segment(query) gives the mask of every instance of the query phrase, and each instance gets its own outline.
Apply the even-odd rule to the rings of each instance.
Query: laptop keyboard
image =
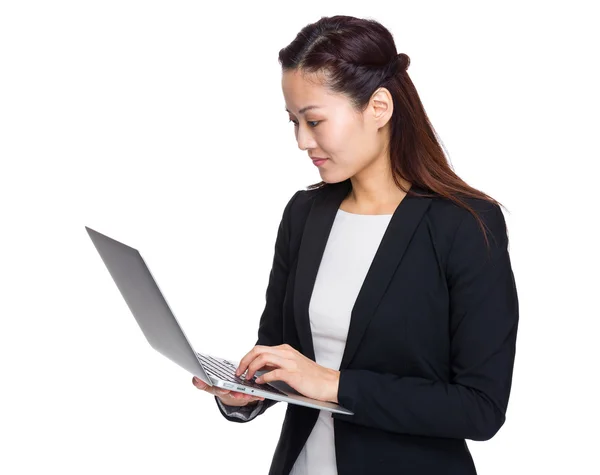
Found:
[[[257,389],[264,391],[282,395],[286,395],[286,394],[267,384],[259,384],[255,382],[256,373],[251,380],[247,380],[242,377],[238,377],[235,373],[237,367],[231,363],[225,360],[218,359],[209,355],[198,353],[197,354],[203,366],[207,370],[215,376],[225,381]]]

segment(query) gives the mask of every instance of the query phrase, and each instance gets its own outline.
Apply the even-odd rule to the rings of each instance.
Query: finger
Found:
[[[242,393],[240,395],[240,399],[245,400],[251,401],[256,399],[256,396],[251,395]]]
[[[262,400],[264,400],[264,398],[256,396],[246,395],[248,394],[242,394],[241,396],[236,398],[236,400],[240,401],[251,402]]]
[[[248,399],[252,397],[252,396],[243,393],[232,391],[230,394],[230,396],[236,399],[241,399],[239,400]]]
[[[243,401],[249,403],[258,400],[264,400],[264,398],[257,397],[242,393],[236,392],[231,392],[230,394],[222,398],[222,399],[225,404],[230,403],[236,405],[238,401]]]
[[[194,376],[192,381],[195,386],[200,389],[204,389],[209,385],[198,378]]]
[[[254,376],[255,372],[259,370],[268,364],[275,367],[280,368],[288,369],[289,361],[282,357],[278,355],[269,352],[262,354],[249,364],[246,376],[246,380],[250,380]]]
[[[257,345],[241,360],[235,375],[239,376],[245,372],[254,359],[258,358],[261,354],[272,354],[276,355],[280,357],[285,357],[286,354],[289,354],[287,349],[279,347],[273,347],[263,346]]]
[[[197,386],[198,388],[199,389],[204,391],[215,396],[221,396],[226,395],[231,391],[212,386],[205,385],[202,387]]]
[[[234,398],[225,397],[222,401],[225,405],[240,406],[245,406],[251,403],[256,402],[260,400],[264,400],[264,398],[256,398],[252,397],[248,398],[241,399],[243,398],[238,398],[234,399]]]
[[[210,386],[206,383],[205,383],[198,379],[198,383],[194,383],[198,388],[216,396],[220,396],[227,395],[230,391],[231,390],[224,389],[217,386]]]
[[[277,369],[264,374],[258,378],[257,378],[256,382],[260,384],[266,383],[274,381],[283,381],[293,387],[289,380],[289,372],[282,369]]]
[[[252,348],[253,349],[249,352],[241,359],[235,374],[239,376],[244,373],[247,367],[253,359],[255,359],[266,347],[261,345],[257,345]]]

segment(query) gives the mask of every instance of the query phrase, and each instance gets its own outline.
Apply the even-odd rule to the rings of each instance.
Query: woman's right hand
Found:
[[[211,386],[194,376],[192,382],[197,388],[219,398],[224,405],[235,406],[241,407],[255,401],[260,401],[264,400],[264,397],[252,396],[251,395],[239,392],[227,390],[216,386]]]

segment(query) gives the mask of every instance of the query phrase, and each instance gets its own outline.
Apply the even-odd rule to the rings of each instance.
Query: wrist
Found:
[[[216,396],[223,405],[230,407],[238,407],[255,406],[257,401],[245,401],[235,398],[231,397],[227,397],[224,399],[219,396]]]
[[[330,391],[328,401],[338,403],[338,395],[340,375],[341,375],[340,371],[332,370],[331,375]]]

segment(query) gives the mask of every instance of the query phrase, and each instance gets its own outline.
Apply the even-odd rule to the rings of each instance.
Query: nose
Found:
[[[310,130],[304,128],[299,125],[297,135],[297,141],[299,149],[303,151],[311,148],[315,148],[315,143]]]

